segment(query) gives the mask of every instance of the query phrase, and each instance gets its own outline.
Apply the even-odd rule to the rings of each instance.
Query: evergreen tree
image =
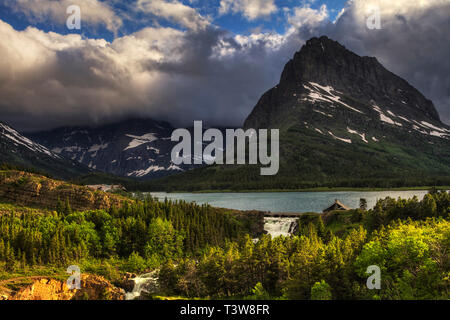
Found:
[[[72,210],[69,200],[69,198],[66,198],[66,201],[64,207],[64,213],[67,217],[67,215],[71,215],[73,213]]]
[[[360,203],[359,208],[364,211],[368,210],[367,209],[367,200],[365,198],[361,198],[360,201]]]

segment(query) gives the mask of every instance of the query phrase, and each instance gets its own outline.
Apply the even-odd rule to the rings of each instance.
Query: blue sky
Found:
[[[183,27],[168,20],[148,13],[138,12],[136,8],[136,0],[111,1],[107,0],[99,0],[111,7],[118,16],[123,17],[123,25],[116,35],[102,25],[93,24],[84,22],[81,30],[68,30],[62,21],[55,21],[49,17],[45,19],[36,19],[23,10],[19,10],[12,5],[7,5],[8,1],[13,4],[14,0],[6,0],[0,3],[0,19],[10,24],[17,30],[23,30],[30,25],[46,32],[51,31],[61,34],[78,33],[89,38],[102,38],[112,41],[115,37],[132,33],[149,26],[165,26],[179,28]],[[193,8],[201,15],[210,19],[212,24],[231,33],[247,35],[252,33],[269,32],[284,33],[289,26],[287,16],[295,7],[308,7],[319,10],[322,5],[326,5],[330,21],[334,21],[341,10],[345,6],[346,0],[273,0],[277,10],[270,14],[261,16],[250,20],[241,13],[230,12],[223,14],[219,12],[221,0],[177,0],[185,5]]]
[[[287,8],[292,9],[296,7],[309,6],[313,9],[319,9],[324,4],[326,5],[329,11],[331,21],[335,21],[334,20],[340,11],[345,6],[346,0],[327,0],[323,1],[317,0],[312,2],[310,1],[288,0],[280,0],[275,1],[275,5],[279,8],[277,12],[269,16],[260,18],[253,21],[249,21],[239,14],[228,14],[219,16],[215,19],[215,23],[225,29],[236,34],[247,34],[252,32],[255,28],[260,28],[264,31],[271,32],[283,33],[288,26],[287,25],[286,12],[281,8]],[[213,14],[216,12],[219,5],[220,0],[199,0],[199,3],[207,3],[211,2],[209,11]]]

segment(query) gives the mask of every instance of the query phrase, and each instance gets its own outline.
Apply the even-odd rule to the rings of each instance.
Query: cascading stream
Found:
[[[272,238],[280,236],[290,236],[294,231],[297,225],[297,218],[290,218],[270,217],[264,217],[264,230],[268,232],[272,237]]]
[[[125,300],[133,300],[139,297],[140,297],[143,292],[149,292],[149,288],[157,286],[158,281],[157,272],[158,271],[153,271],[153,272],[141,275],[133,279],[134,283],[135,283],[134,287],[132,291],[125,294]]]

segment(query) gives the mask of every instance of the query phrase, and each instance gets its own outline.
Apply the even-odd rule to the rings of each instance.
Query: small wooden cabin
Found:
[[[342,203],[337,199],[336,199],[334,203],[329,207],[323,210],[323,213],[327,213],[333,211],[343,211],[352,209],[348,207]]]

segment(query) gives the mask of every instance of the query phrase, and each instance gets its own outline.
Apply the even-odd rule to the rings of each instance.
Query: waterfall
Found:
[[[289,218],[269,217],[264,217],[264,230],[268,232],[272,237],[272,238],[280,236],[290,236],[294,231],[297,225],[297,218]]]
[[[133,300],[141,296],[142,293],[148,293],[151,288],[157,286],[158,279],[156,275],[158,271],[153,271],[153,272],[141,275],[133,279],[131,279],[135,282],[134,287],[132,291],[125,294],[125,300]]]

